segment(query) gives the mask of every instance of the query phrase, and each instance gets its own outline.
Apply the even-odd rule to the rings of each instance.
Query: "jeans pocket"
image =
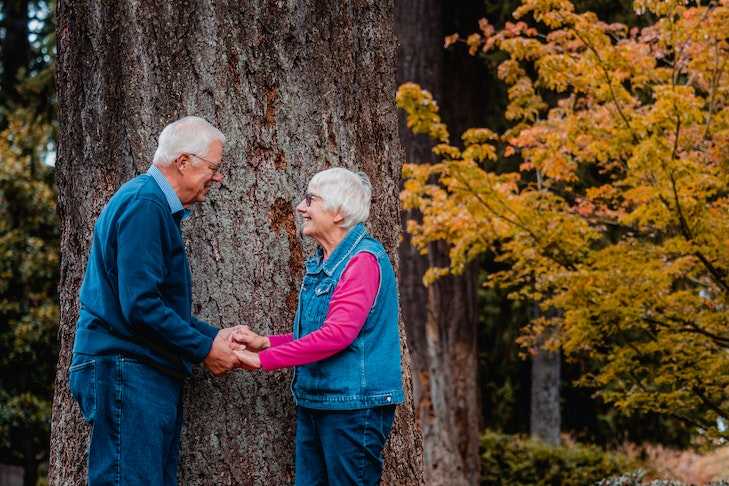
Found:
[[[386,442],[391,432],[393,426],[394,420],[395,410],[396,406],[392,405],[387,406],[382,406],[377,408],[380,414],[380,432],[384,438],[383,447],[385,442]]]
[[[69,387],[72,395],[79,405],[82,414],[85,421],[91,424],[94,420],[96,412],[95,381],[96,383],[95,368],[96,364],[94,360],[90,360],[72,365],[69,369]]]

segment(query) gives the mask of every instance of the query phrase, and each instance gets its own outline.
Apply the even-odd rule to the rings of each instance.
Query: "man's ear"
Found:
[[[179,172],[185,172],[189,167],[191,163],[191,160],[188,154],[181,154],[175,159],[174,164]]]

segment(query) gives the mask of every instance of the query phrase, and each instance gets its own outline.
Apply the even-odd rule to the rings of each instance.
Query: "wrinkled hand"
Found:
[[[244,350],[235,351],[239,361],[239,367],[248,370],[256,370],[261,368],[260,358],[257,353],[252,352]]]
[[[233,342],[244,347],[242,348],[255,352],[259,352],[270,347],[270,341],[268,337],[259,335],[251,330],[248,326],[242,325],[244,326],[238,326],[231,336],[232,343]]]
[[[245,351],[234,351],[228,341],[228,337],[221,331],[215,337],[209,353],[203,362],[205,367],[208,368],[213,375],[218,376],[230,371],[235,368],[241,366],[240,357],[235,353]]]
[[[246,349],[246,345],[233,339],[234,334],[243,328],[247,328],[247,326],[240,325],[232,327],[223,329],[219,331],[219,335],[222,335],[224,339],[228,342],[229,346],[234,350],[242,350]]]

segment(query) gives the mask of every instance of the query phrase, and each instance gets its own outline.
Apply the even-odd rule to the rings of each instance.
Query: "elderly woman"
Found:
[[[330,484],[378,484],[382,473],[382,451],[391,429],[396,405],[403,402],[398,324],[398,299],[396,278],[389,258],[381,243],[368,234],[363,224],[369,215],[371,188],[367,177],[342,168],[333,168],[317,173],[310,181],[306,195],[296,209],[303,219],[303,234],[316,240],[319,246],[315,254],[307,260],[292,333],[280,335],[260,336],[246,327],[235,335],[235,340],[246,345],[247,350],[238,353],[248,369],[274,370],[287,367],[295,367],[292,389],[297,411],[296,444],[296,485]]]

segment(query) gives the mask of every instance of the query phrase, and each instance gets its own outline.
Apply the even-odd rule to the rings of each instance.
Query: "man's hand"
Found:
[[[235,343],[242,346],[245,349],[255,352],[259,352],[270,347],[270,341],[268,337],[259,335],[254,332],[247,326],[243,325],[244,326],[237,326],[231,336],[231,340]]]
[[[246,349],[246,344],[238,342],[233,339],[234,334],[243,328],[247,328],[247,326],[238,325],[233,327],[222,329],[219,331],[219,335],[221,335],[228,343],[232,350],[242,350]]]
[[[239,360],[239,367],[249,370],[256,370],[261,368],[260,358],[257,353],[249,352],[251,351],[242,350],[240,351],[234,351]]]
[[[205,367],[208,368],[213,375],[218,376],[223,374],[241,365],[240,359],[236,353],[231,347],[228,341],[228,337],[221,331],[215,337],[209,353],[203,362]]]

